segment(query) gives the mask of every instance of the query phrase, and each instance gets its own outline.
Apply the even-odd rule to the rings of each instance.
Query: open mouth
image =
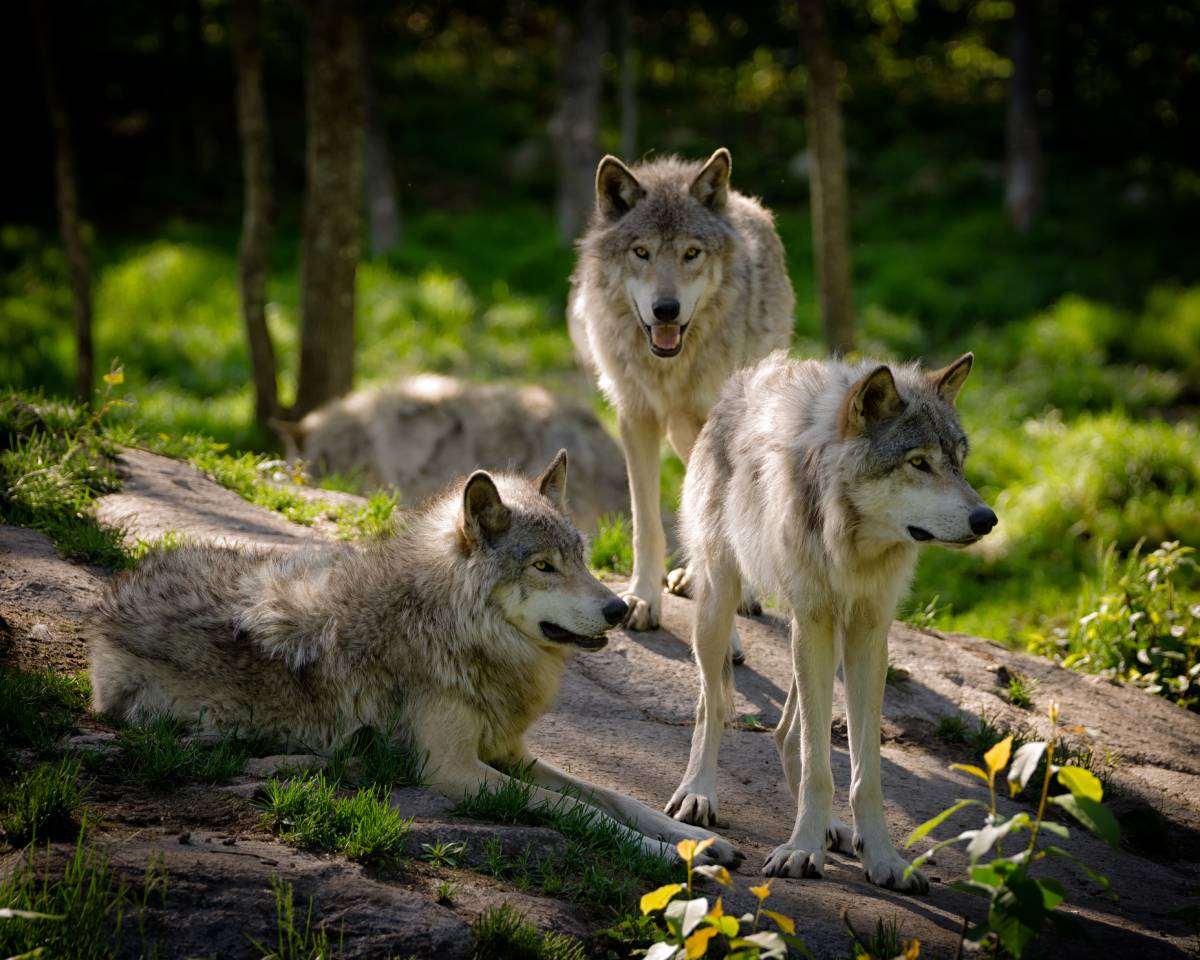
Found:
[[[926,530],[917,526],[909,525],[907,529],[911,537],[918,542],[928,542],[938,540],[933,534]],[[979,537],[972,536],[962,540],[949,541],[947,540],[940,540],[939,542],[948,546],[968,546],[978,541]]]
[[[589,636],[576,634],[548,621],[540,621],[539,626],[544,636],[549,640],[556,643],[575,645],[585,650],[596,650],[605,646],[609,638],[604,634]]]
[[[678,324],[659,324],[649,325],[639,320],[648,338],[650,351],[656,356],[662,358],[668,358],[676,356],[682,350],[684,335],[690,323]]]

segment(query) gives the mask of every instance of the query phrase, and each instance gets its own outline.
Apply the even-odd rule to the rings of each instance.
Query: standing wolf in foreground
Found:
[[[969,352],[944,369],[925,374],[916,367],[790,360],[780,352],[730,380],[693,450],[683,491],[682,530],[695,569],[696,597],[693,643],[702,683],[688,769],[666,809],[681,821],[702,825],[717,821],[716,766],[722,727],[731,710],[732,672],[728,662],[730,629],[744,581],[779,596],[791,606],[793,677],[775,738],[788,787],[799,803],[792,836],[770,854],[763,871],[769,875],[821,877],[827,845],[860,854],[869,881],[906,892],[928,892],[928,882],[918,871],[905,876],[907,863],[892,846],[885,821],[880,774],[880,722],[887,661],[887,633],[895,608],[914,571],[918,542],[964,547],[991,531],[998,518],[962,476],[968,444],[953,404],[974,360]],[[850,801],[855,832],[833,817],[830,735],[834,675],[839,659],[843,661],[852,771]]]
[[[634,825],[646,849],[660,853],[663,842],[712,836],[610,790],[590,785],[529,756],[523,740],[528,727],[553,703],[570,652],[604,647],[606,630],[625,616],[626,605],[587,571],[582,538],[565,517],[566,451],[562,451],[533,485],[521,477],[477,472],[412,516],[394,538],[363,549],[328,545],[276,552],[196,545],[150,555],[132,575],[117,580],[101,602],[91,658],[94,709],[126,720],[163,713],[219,730],[266,736],[326,752],[364,725],[395,732],[428,758],[426,775],[432,787],[454,799],[509,779],[500,769],[528,766],[535,800],[570,808],[585,801],[547,791],[569,787],[609,817]],[[720,840],[708,849],[713,860],[733,865],[740,857],[728,842]]]
[[[771,214],[755,200],[730,189],[731,156],[723,147],[702,164],[666,157],[628,168],[611,155],[602,159],[597,172],[595,213],[582,239],[568,307],[570,334],[582,361],[596,374],[600,387],[616,409],[631,491],[634,557],[632,582],[624,597],[630,607],[627,625],[639,631],[658,627],[666,549],[660,510],[660,446],[663,429],[685,465],[697,436],[726,379],[736,370],[789,343],[792,334],[794,297]],[[674,574],[671,583],[685,593],[688,579]]]

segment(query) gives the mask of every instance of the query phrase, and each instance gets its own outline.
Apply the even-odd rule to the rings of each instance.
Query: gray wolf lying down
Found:
[[[528,765],[536,799],[571,806],[586,802],[636,830],[653,853],[681,839],[711,836],[610,790],[588,784],[530,756],[523,741],[527,729],[551,704],[573,653],[603,647],[607,630],[626,615],[626,605],[587,571],[583,539],[564,514],[566,455],[563,450],[533,484],[518,476],[476,472],[411,516],[393,538],[363,549],[326,544],[281,553],[196,545],[150,555],[135,572],[116,581],[99,606],[91,656],[94,709],[124,719],[167,713],[204,728],[267,736],[315,751],[329,751],[363,725],[396,732],[429,758],[425,774],[432,787],[454,799],[509,779],[502,770]],[[740,855],[720,839],[709,850],[714,860],[735,864]],[[585,801],[548,791],[572,787]]]

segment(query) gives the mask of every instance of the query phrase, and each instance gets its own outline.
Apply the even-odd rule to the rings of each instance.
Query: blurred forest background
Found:
[[[786,0],[757,4],[610,2],[364,3],[203,0],[14,5],[1,64],[12,114],[0,230],[0,385],[55,396],[89,392],[118,357],[133,406],[120,412],[148,436],[199,433],[244,451],[277,445],[262,422],[270,412],[300,413],[345,388],[430,369],[479,380],[538,381],[589,398],[592,387],[576,370],[563,318],[568,276],[596,161],[607,151],[631,160],[668,151],[701,158],[721,144],[732,149],[735,185],[775,210],[797,293],[797,353],[817,356],[830,344],[938,365],[971,348],[978,362],[960,405],[974,444],[967,472],[1002,518],[982,555],[927,552],[907,615],[922,624],[967,630],[1126,677],[1194,706],[1200,677],[1200,595],[1186,546],[1200,542],[1200,123],[1200,2],[1128,3],[1085,0]],[[850,255],[837,325],[823,326],[815,274],[810,189],[821,110],[840,106]],[[352,315],[353,328],[303,329],[321,320],[305,301]],[[76,364],[81,330],[94,337],[94,373]],[[278,369],[256,378],[248,341]],[[663,497],[673,505],[681,469],[671,462]],[[338,151],[361,134],[361,155],[345,160]],[[1164,540],[1185,545],[1148,556]]]

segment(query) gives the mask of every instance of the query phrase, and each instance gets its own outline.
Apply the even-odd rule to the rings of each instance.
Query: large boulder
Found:
[[[391,386],[365,389],[323,406],[296,423],[277,423],[292,456],[302,458],[317,476],[335,473],[359,477],[370,486],[391,486],[400,492],[406,506],[416,505],[454,479],[477,469],[536,473],[546,466],[561,447],[569,454],[568,503],[576,524],[593,532],[602,514],[629,511],[623,452],[585,405],[534,385],[519,386],[472,384],[440,375],[421,374]]]

